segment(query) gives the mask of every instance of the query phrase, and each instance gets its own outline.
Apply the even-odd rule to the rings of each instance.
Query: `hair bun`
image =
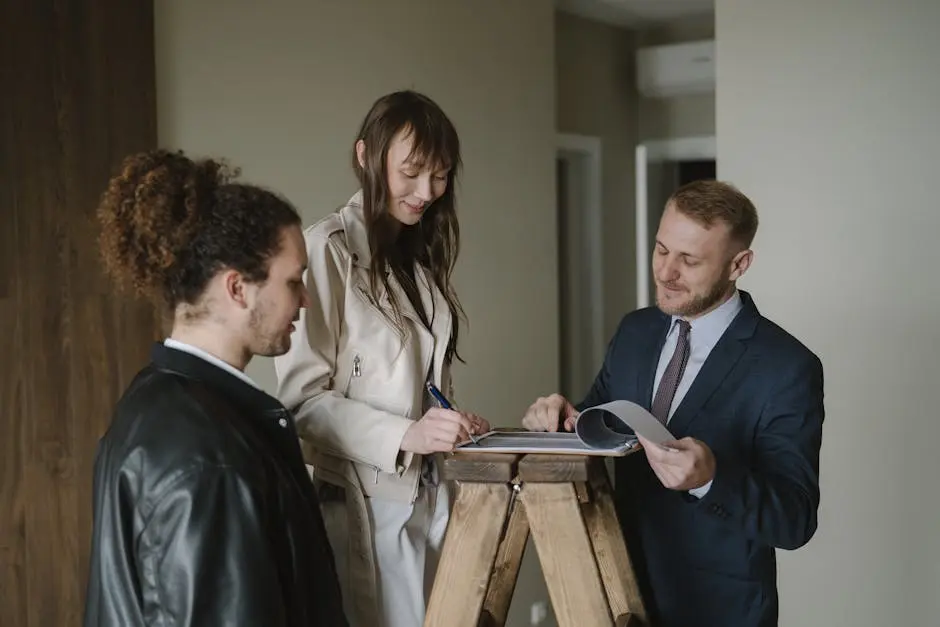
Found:
[[[102,226],[101,249],[106,268],[118,283],[131,286],[141,293],[158,297],[166,282],[166,274],[175,264],[180,251],[185,250],[199,224],[213,215],[217,190],[230,177],[222,163],[212,160],[193,161],[180,151],[173,152],[161,149],[135,154],[125,159],[118,174],[111,179],[98,208],[98,216]]]

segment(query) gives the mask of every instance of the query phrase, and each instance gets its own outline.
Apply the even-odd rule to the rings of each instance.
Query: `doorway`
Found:
[[[650,256],[655,244],[655,235],[666,201],[673,192],[684,184],[697,180],[712,180],[716,178],[716,144],[714,136],[706,137],[695,137],[649,142],[638,145],[636,151],[636,224],[637,308],[643,308],[655,301],[655,286],[651,275]]]
[[[682,160],[677,162],[677,173],[676,188],[680,187],[688,183],[700,180],[715,180],[716,176],[716,159],[690,159],[688,160]]]
[[[559,392],[567,398],[580,398],[588,391],[603,357],[604,344],[603,329],[603,298],[601,184],[601,145],[598,137],[563,134],[558,136],[556,154],[556,208],[558,259],[559,323]]]

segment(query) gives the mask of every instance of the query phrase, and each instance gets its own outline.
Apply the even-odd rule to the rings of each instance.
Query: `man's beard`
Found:
[[[289,349],[290,343],[289,337],[284,333],[277,333],[275,334],[265,333],[265,327],[264,323],[265,315],[264,307],[259,304],[251,312],[249,320],[249,328],[252,334],[252,353],[256,355],[270,357],[282,355]]]
[[[716,282],[706,294],[694,296],[690,301],[678,307],[667,308],[657,297],[657,305],[665,314],[683,317],[689,317],[696,316],[709,310],[721,301],[727,293],[731,282],[724,278]]]

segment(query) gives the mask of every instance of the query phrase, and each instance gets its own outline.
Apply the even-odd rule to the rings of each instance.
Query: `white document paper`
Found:
[[[569,454],[603,456],[622,456],[627,454],[636,440],[626,441],[618,445],[607,447],[592,447],[584,443],[576,433],[563,432],[534,432],[521,429],[519,430],[495,430],[478,436],[476,444],[469,440],[459,444],[454,453],[511,453],[526,454],[530,453],[551,454]]]
[[[557,432],[533,432],[522,430],[495,430],[477,437],[477,442],[467,441],[460,444],[454,452],[534,453],[615,456],[625,456],[637,442],[637,438],[623,427],[629,427],[634,432],[659,445],[675,440],[671,433],[646,409],[630,401],[620,400],[587,408],[576,417],[575,433]]]

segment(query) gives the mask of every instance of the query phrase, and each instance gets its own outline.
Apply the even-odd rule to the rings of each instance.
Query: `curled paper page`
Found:
[[[633,433],[638,434],[650,441],[661,446],[676,439],[662,423],[647,410],[635,403],[624,400],[618,400],[587,408],[580,413],[576,421],[575,432],[584,444],[592,448],[615,448],[635,440]]]
[[[614,401],[585,409],[578,415],[574,433],[560,432],[536,432],[523,429],[498,429],[476,437],[476,443],[469,440],[462,443],[455,449],[455,453],[469,453],[478,452],[567,454],[606,456],[623,456],[629,453],[637,440],[633,432],[637,433],[659,445],[675,439],[663,425],[643,407],[629,401]]]

